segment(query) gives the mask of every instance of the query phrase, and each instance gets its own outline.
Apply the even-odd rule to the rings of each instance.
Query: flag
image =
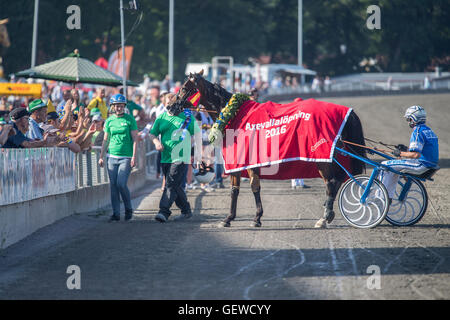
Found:
[[[123,77],[122,62],[122,50],[120,47],[119,49],[113,52],[110,57],[108,61],[108,70],[116,74],[121,77]],[[125,59],[126,77],[128,80],[129,76],[129,75],[132,57],[133,51],[133,47],[131,46],[125,46]]]
[[[105,58],[101,57],[97,59],[94,63],[99,66],[105,69],[108,69],[108,62]]]

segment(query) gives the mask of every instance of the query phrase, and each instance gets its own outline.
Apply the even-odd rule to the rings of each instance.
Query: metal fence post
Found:
[[[79,176],[78,182],[78,186],[79,188],[84,186],[84,182],[83,167],[83,157],[82,153],[79,153],[78,156],[78,178]]]
[[[101,184],[102,183],[101,174],[101,169],[98,165],[99,155],[100,151],[96,150],[95,151],[95,162],[92,164],[95,166],[97,175],[97,184]]]
[[[85,155],[86,155],[87,173],[87,186],[92,186],[92,157],[90,152],[86,152]]]

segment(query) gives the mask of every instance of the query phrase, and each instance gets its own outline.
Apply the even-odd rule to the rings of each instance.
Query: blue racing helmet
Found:
[[[423,107],[416,105],[417,106],[412,106],[407,109],[404,116],[411,124],[412,126],[426,122],[426,113]]]
[[[116,104],[127,104],[127,102],[125,96],[121,94],[116,94],[110,98],[110,103],[109,101],[110,106]]]

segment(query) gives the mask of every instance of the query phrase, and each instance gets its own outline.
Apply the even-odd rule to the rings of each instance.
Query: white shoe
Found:
[[[212,192],[215,190],[211,188],[211,187],[207,185],[205,186],[201,186],[201,189],[204,191],[210,193],[208,192]]]

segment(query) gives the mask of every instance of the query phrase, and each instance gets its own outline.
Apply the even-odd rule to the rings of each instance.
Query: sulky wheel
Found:
[[[338,197],[338,206],[345,220],[351,225],[358,228],[373,228],[383,221],[388,211],[388,194],[386,189],[380,181],[376,179],[374,180],[369,194],[366,200],[366,203],[362,204],[360,200],[371,177],[364,175],[359,175],[354,177],[355,180],[351,179],[348,180],[341,186]]]
[[[426,211],[428,203],[428,196],[425,188],[421,182],[414,179],[401,177],[397,185],[394,198],[393,198],[388,212],[386,216],[386,220],[393,225],[398,226],[410,226],[418,222],[424,215]]]

